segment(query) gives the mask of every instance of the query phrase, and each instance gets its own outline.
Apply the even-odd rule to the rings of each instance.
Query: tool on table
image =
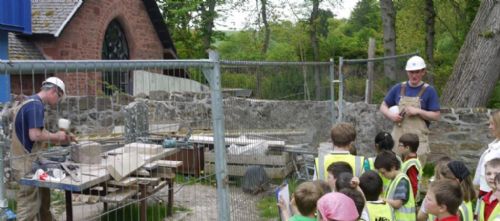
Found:
[[[60,131],[64,131],[67,135],[71,137],[71,141],[72,141],[78,144],[78,142],[75,138],[74,140],[74,136],[71,132],[70,129],[71,121],[67,119],[61,118],[58,121],[58,126]]]
[[[75,170],[79,167],[78,166],[70,165],[67,166],[66,164],[62,163],[61,164],[61,165],[68,175],[70,175],[71,178],[76,182],[81,182],[80,178],[77,175],[77,174],[72,171],[73,170]],[[72,169],[71,171],[71,169],[69,167],[73,168]]]
[[[190,138],[192,133],[192,129],[190,127],[189,130],[185,137],[180,138],[168,137],[165,140],[164,138],[163,144],[162,144],[164,148],[169,148],[184,147],[188,147],[190,146],[189,139]]]

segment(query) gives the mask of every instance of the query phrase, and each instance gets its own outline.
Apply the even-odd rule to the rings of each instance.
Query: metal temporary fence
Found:
[[[54,132],[58,131],[56,122],[60,118],[70,119],[79,143],[64,147],[54,142],[48,143],[48,149],[28,154],[16,155],[10,154],[9,139],[2,139],[3,160],[7,173],[0,172],[0,196],[1,208],[11,207],[20,216],[24,213],[36,212],[37,207],[36,200],[25,205],[16,204],[16,192],[28,186],[51,188],[53,220],[162,220],[166,217],[186,216],[185,220],[209,220],[214,217],[219,220],[230,220],[229,200],[224,140],[224,120],[218,55],[211,51],[209,59],[195,60],[90,61],[0,61],[0,73],[9,73],[14,91],[25,94],[34,94],[40,91],[41,82],[49,76],[56,76],[66,80],[66,91],[70,94],[52,110],[46,108],[45,129]],[[78,150],[95,150],[89,142],[96,142],[103,151],[96,156],[103,161],[93,164],[59,163],[70,156],[77,158]],[[207,176],[199,168],[200,158],[205,148],[215,149],[215,174]],[[195,134],[201,131],[211,133],[212,141],[193,144],[187,141],[190,131]],[[210,188],[209,207],[197,203],[205,192],[202,187],[212,187],[214,183],[217,188]],[[101,76],[107,73],[116,78],[113,85],[103,81]],[[17,97],[7,104],[1,104],[6,114],[13,107]],[[32,170],[42,168],[49,176],[31,175]],[[81,158],[88,155],[90,159],[94,152],[80,152],[80,161],[91,160]],[[131,88],[139,93],[132,97],[124,93]],[[10,136],[11,122],[1,128]],[[67,170],[67,177],[60,181],[62,170]],[[190,78],[176,78],[167,75],[182,75]],[[14,164],[18,165],[24,171],[14,170]],[[86,149],[74,147],[87,143]],[[31,173],[30,177],[12,177]],[[38,165],[30,165],[35,158]],[[142,142],[132,146],[131,142]],[[142,169],[135,170],[136,165]],[[200,102],[196,99],[206,99]]]
[[[51,75],[65,79],[69,95],[53,109],[46,108],[45,128],[54,132],[58,130],[56,122],[60,118],[69,118],[80,142],[97,142],[102,149],[102,162],[96,168],[72,163],[68,169],[76,178],[67,177],[62,184],[57,181],[34,181],[27,176],[22,179],[21,184],[51,188],[54,219],[72,218],[76,220],[146,220],[178,219],[189,220],[261,220],[267,218],[257,206],[263,197],[271,200],[272,210],[276,211],[274,194],[266,194],[273,184],[281,184],[269,179],[287,179],[291,175],[303,180],[311,178],[308,169],[314,156],[307,148],[327,140],[330,127],[338,120],[340,102],[336,102],[336,91],[344,92],[342,81],[334,71],[334,61],[326,62],[273,62],[219,61],[217,54],[211,51],[209,59],[193,60],[89,61],[20,61],[0,62],[0,73],[8,73],[13,83],[12,87],[15,94],[33,94],[39,92],[42,81]],[[5,171],[7,188],[0,186],[6,193],[2,199],[10,199],[2,205],[14,208],[16,185],[11,162],[19,162],[29,156],[50,158],[57,161],[75,146],[63,147],[53,142],[49,150],[34,154],[19,156],[8,155],[10,144],[3,142]],[[306,151],[290,152],[288,147],[305,147]],[[264,179],[263,170],[269,180],[252,185],[255,180]],[[132,142],[145,143],[149,145],[129,147]],[[12,103],[2,105],[7,109],[13,107],[14,99]],[[143,165],[140,170],[133,170],[133,165]],[[341,92],[339,100],[343,100]]]
[[[404,71],[405,65],[408,58],[415,55],[419,55],[417,51],[416,53],[411,53],[392,56],[380,57],[364,59],[346,59],[340,57],[338,66],[339,78],[342,90],[339,91],[340,96],[344,97],[344,101],[351,102],[362,102],[376,104],[381,103],[386,92],[397,82],[407,80],[406,71]],[[394,60],[396,65],[394,71],[397,75],[391,76],[384,72],[384,61]],[[341,102],[339,109],[339,113],[342,114],[343,107]],[[343,116],[339,116],[339,120],[340,122]],[[370,78],[369,72],[371,71],[372,73]],[[428,69],[428,74],[432,75]]]

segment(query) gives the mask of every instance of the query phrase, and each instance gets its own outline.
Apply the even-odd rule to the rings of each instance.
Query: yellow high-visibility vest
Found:
[[[410,181],[406,174],[402,173],[399,173],[391,182],[385,196],[388,199],[393,199],[397,185],[399,184],[402,179],[404,179],[408,181],[409,196],[408,201],[404,204],[398,209],[394,209],[394,211],[395,217],[397,221],[401,221],[416,220],[416,216],[415,201],[413,196],[413,192],[411,186]]]
[[[335,162],[346,162],[352,167],[353,171],[353,176],[360,177],[363,172],[363,167],[364,157],[352,155],[348,153],[337,153],[333,152],[322,156],[324,157],[318,156],[315,160],[315,166],[317,178],[321,180],[326,180],[328,172],[327,170],[328,166]]]
[[[413,166],[415,166],[418,172],[417,179],[417,193],[415,193],[415,196],[417,196],[417,201],[419,198],[419,192],[421,188],[421,182],[422,178],[423,168],[420,162],[417,158],[413,158],[411,159],[406,160],[408,161],[403,162],[401,168],[401,172],[407,174],[408,170]]]
[[[478,199],[478,201],[476,209],[477,217],[478,221],[486,221],[484,218],[484,210],[485,204],[483,200],[482,199]],[[487,221],[499,221],[500,219],[500,207],[498,203],[493,210]]]
[[[394,221],[395,219],[393,209],[390,205],[384,202],[374,202],[366,201],[366,203],[365,208],[368,216],[368,220],[365,221],[381,221],[379,220],[388,221]]]

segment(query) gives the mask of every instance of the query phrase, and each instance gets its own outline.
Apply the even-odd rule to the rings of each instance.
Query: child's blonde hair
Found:
[[[456,176],[453,172],[450,167],[450,163],[459,164],[461,164],[467,171],[467,173],[470,173],[463,163],[464,162],[458,161],[452,161],[445,164],[440,164],[439,167],[440,175],[442,178],[453,179],[458,179],[463,192],[463,197],[466,202],[472,201],[476,199],[476,195],[474,187],[472,183],[472,180],[470,175],[461,178]]]
[[[442,178],[440,170],[443,165],[447,165],[452,159],[450,157],[446,156],[442,157],[436,161],[434,171],[434,176],[435,180],[438,180]]]
[[[492,159],[486,162],[485,167],[485,168],[490,167],[491,167],[495,168],[500,167],[500,158],[496,158]]]

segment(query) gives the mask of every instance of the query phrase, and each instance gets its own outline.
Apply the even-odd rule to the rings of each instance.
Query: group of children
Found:
[[[392,151],[395,144],[390,133],[380,132],[375,138],[375,148],[378,156],[371,158],[365,158],[358,156],[353,156],[349,148],[355,139],[356,133],[353,125],[342,123],[333,127],[331,132],[334,149],[332,154],[320,155],[316,160],[316,172],[317,180],[301,183],[296,189],[292,196],[292,207],[295,215],[290,216],[291,212],[281,203],[277,204],[283,212],[282,220],[301,221],[325,220],[348,221],[360,220],[369,221],[414,220],[461,221],[487,221],[500,220],[500,208],[497,204],[500,197],[500,158],[489,160],[485,165],[485,179],[492,190],[477,200],[475,212],[473,207],[477,194],[472,183],[471,174],[463,162],[445,157],[436,162],[435,174],[427,188],[427,192],[419,207],[418,204],[421,187],[422,165],[419,160],[417,154],[419,139],[417,135],[409,133],[402,136],[397,142],[396,154]],[[364,161],[360,169],[359,159]]]

